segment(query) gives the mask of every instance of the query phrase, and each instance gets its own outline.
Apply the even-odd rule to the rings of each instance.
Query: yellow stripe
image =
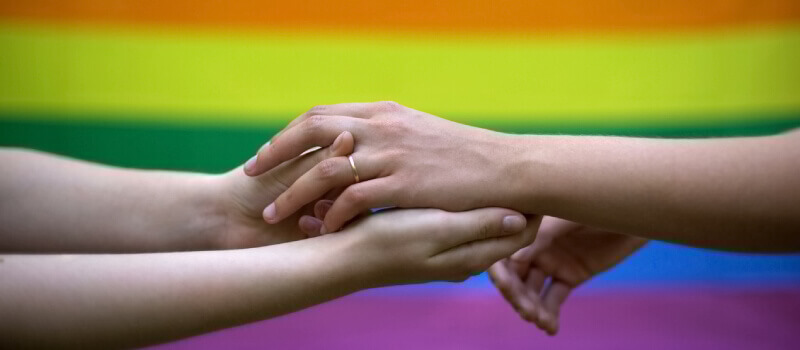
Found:
[[[458,37],[454,36],[416,37],[411,34],[364,34],[320,32],[290,35],[278,32],[224,34],[209,32],[153,31],[104,28],[51,27],[7,22],[0,25],[0,111],[114,112],[121,116],[165,115],[173,122],[225,121],[248,124],[264,124],[264,116],[297,114],[314,105],[353,101],[391,100],[467,123],[493,121],[515,123],[626,125],[631,124],[683,124],[697,122],[695,115],[704,115],[703,123],[735,119],[750,112],[792,112],[800,110],[800,27],[789,27],[744,31],[728,31],[676,36],[622,35],[611,37]]]

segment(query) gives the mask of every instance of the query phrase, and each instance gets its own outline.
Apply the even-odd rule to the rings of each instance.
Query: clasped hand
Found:
[[[394,232],[407,231],[362,251],[364,255],[375,255],[368,261],[404,261],[405,283],[440,279],[459,280],[488,268],[487,262],[494,262],[489,275],[503,295],[523,318],[552,335],[557,331],[560,307],[572,289],[622,260],[644,244],[645,240],[620,234],[593,229],[582,225],[554,218],[545,218],[540,237],[532,243],[541,217],[529,216],[526,232],[515,239],[490,239],[503,229],[490,227],[504,221],[487,219],[488,210],[507,210],[506,220],[521,220],[520,216],[507,209],[474,209],[495,206],[524,212],[526,207],[513,184],[506,179],[515,175],[516,165],[507,154],[514,151],[514,136],[458,124],[390,102],[353,103],[314,107],[294,120],[244,165],[244,172],[250,176],[259,176],[315,147],[342,148],[341,144],[354,145],[352,155],[340,153],[322,160],[303,174],[263,210],[263,219],[270,224],[282,223],[302,208],[313,205],[313,215],[302,215],[298,226],[310,237],[337,231],[351,221],[357,221],[356,226],[368,226],[370,231],[385,231],[387,226],[395,226]],[[415,264],[413,256],[399,248],[410,240],[431,241],[438,238],[442,249],[449,245],[447,268],[440,264],[436,274],[430,274],[430,265]],[[358,222],[358,217],[369,216],[370,208],[440,208],[437,212],[421,210],[401,210],[386,214],[377,214]],[[470,231],[464,223],[485,227],[477,229],[482,237],[471,237],[472,242],[456,238],[458,232]],[[386,265],[387,276],[397,275]],[[465,213],[450,213],[441,210],[458,211],[473,210]],[[414,235],[413,232],[425,232],[434,236]],[[517,253],[501,255],[503,251]]]

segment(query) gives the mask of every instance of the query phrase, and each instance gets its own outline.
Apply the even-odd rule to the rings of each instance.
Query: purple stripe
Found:
[[[221,331],[161,346],[162,349],[228,348],[251,349],[424,349],[573,349],[577,348],[626,349],[800,349],[800,288],[746,289],[714,288],[609,291],[605,293],[578,294],[571,297],[563,311],[561,332],[555,337],[547,337],[531,325],[524,323],[498,296],[484,293],[445,293],[417,294],[405,296],[362,293],[279,318]]]

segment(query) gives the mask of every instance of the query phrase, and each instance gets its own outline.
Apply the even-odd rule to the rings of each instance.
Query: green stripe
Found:
[[[232,116],[229,121],[244,125],[263,125],[271,116],[301,113],[314,105],[358,101],[394,100],[414,108],[475,124],[487,116],[511,125],[532,120],[553,125],[593,123],[611,125],[701,125],[709,120],[692,118],[695,113],[720,122],[736,121],[741,112],[784,113],[800,109],[800,26],[668,35],[618,35],[593,37],[521,35],[517,37],[380,35],[365,33],[292,33],[270,32],[241,34],[170,30],[153,31],[112,28],[74,28],[0,23],[0,111],[73,111],[87,118],[108,112],[115,118],[132,117],[188,123],[218,122],[222,116]],[[555,122],[545,116],[559,117]]]
[[[182,126],[163,124],[157,125],[137,123],[80,122],[45,122],[34,120],[26,120],[22,115],[0,115],[0,145],[5,146],[32,148],[112,165],[142,168],[175,169],[208,172],[223,172],[241,164],[256,151],[258,147],[276,132],[281,126],[263,127],[227,127],[207,125],[203,126]],[[791,118],[787,116],[753,116],[754,122],[725,124],[727,125],[660,128],[587,128],[565,127],[560,128],[512,127],[501,125],[494,129],[506,132],[523,133],[599,134],[656,137],[696,137],[766,135],[777,133],[800,126],[800,113]]]

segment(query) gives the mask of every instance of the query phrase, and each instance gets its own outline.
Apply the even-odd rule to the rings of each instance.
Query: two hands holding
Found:
[[[488,269],[491,279],[521,317],[551,334],[558,332],[560,308],[574,288],[623,260],[651,239],[707,248],[757,252],[800,252],[800,207],[795,191],[800,185],[800,131],[757,137],[705,139],[654,139],[626,137],[504,134],[455,123],[390,102],[320,105],[298,117],[241,168],[220,175],[115,168],[24,150],[0,149],[0,253],[0,296],[0,314],[9,315],[0,324],[0,337],[16,345],[130,347],[162,342],[289,313],[367,288],[442,280],[460,281]]]
[[[294,120],[244,165],[244,173],[257,179],[265,176],[278,177],[295,162],[305,162],[300,168],[311,168],[303,174],[293,173],[295,181],[279,181],[287,187],[270,192],[275,199],[270,203],[247,208],[253,215],[260,207],[263,220],[271,225],[295,225],[308,237],[347,234],[351,231],[367,231],[363,239],[372,239],[371,248],[353,253],[375,263],[377,276],[403,276],[396,280],[381,281],[377,285],[422,282],[434,280],[463,280],[488,269],[492,280],[504,296],[522,317],[550,334],[557,333],[560,308],[572,289],[619,262],[642,246],[645,239],[593,228],[565,220],[533,214],[529,198],[516,190],[510,177],[515,177],[513,159],[502,154],[514,150],[515,137],[455,123],[390,102],[319,105]],[[393,208],[372,215],[373,208]],[[306,151],[314,147],[322,147],[309,155]],[[398,208],[437,208],[433,209],[402,209]]]

